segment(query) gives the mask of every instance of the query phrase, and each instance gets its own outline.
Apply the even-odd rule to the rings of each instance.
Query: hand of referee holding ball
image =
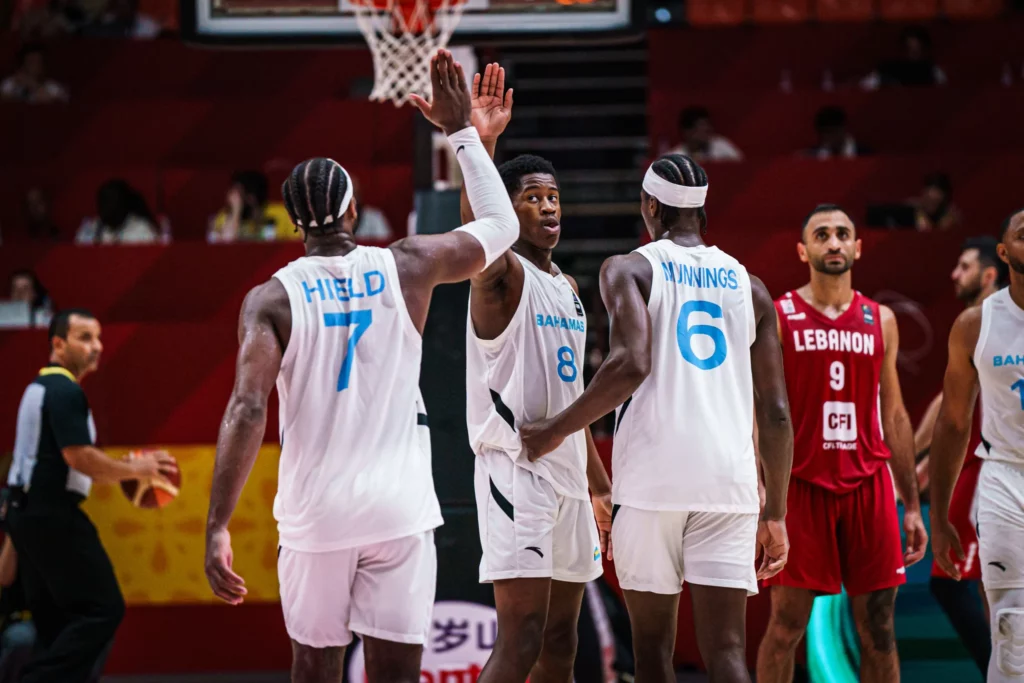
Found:
[[[130,456],[125,456],[125,459],[130,461],[139,479],[154,478],[165,479],[164,475],[174,474],[179,470],[176,460],[166,451],[146,451]]]
[[[462,66],[455,60],[449,51],[441,49],[431,58],[430,69],[432,88],[432,100],[429,102],[418,95],[411,94],[410,99],[429,121],[440,128],[448,135],[470,127],[471,100]]]

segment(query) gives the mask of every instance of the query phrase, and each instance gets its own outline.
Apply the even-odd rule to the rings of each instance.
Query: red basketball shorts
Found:
[[[795,478],[791,479],[788,492],[786,523],[791,546],[787,566],[776,576],[764,582],[768,586],[786,586],[805,589],[826,594],[839,594],[843,585],[851,596],[902,585],[906,580],[899,520],[892,480],[887,466],[883,466],[854,490],[841,495]]]

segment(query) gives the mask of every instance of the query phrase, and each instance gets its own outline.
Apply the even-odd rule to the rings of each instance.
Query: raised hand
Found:
[[[441,49],[431,58],[430,69],[432,88],[432,98],[430,102],[415,94],[410,94],[410,99],[429,121],[443,130],[447,136],[470,126],[471,100],[466,83],[464,72],[461,65],[455,61],[449,51]]]
[[[471,92],[472,97],[471,124],[477,129],[482,140],[494,140],[504,131],[510,121],[513,101],[513,89],[505,90],[505,70],[496,63],[486,65],[483,75],[478,73],[474,76]]]

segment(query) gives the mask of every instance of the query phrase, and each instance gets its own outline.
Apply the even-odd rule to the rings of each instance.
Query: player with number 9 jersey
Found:
[[[884,466],[891,455],[882,435],[879,400],[880,380],[884,351],[879,304],[856,291],[849,307],[835,320],[830,319],[806,302],[798,293],[790,291],[776,302],[794,425],[795,443],[792,477],[839,495],[849,493]]]

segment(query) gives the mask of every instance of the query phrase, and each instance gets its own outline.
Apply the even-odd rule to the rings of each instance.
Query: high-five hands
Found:
[[[477,130],[482,140],[494,140],[502,134],[510,121],[513,101],[513,89],[505,90],[505,70],[495,62],[487,65],[482,75],[478,73],[474,77],[471,90],[471,123]]]
[[[411,94],[410,99],[429,121],[443,130],[447,136],[470,126],[471,100],[462,66],[455,60],[449,51],[442,49],[431,59],[430,70],[432,89],[432,98],[429,102],[419,95]]]

